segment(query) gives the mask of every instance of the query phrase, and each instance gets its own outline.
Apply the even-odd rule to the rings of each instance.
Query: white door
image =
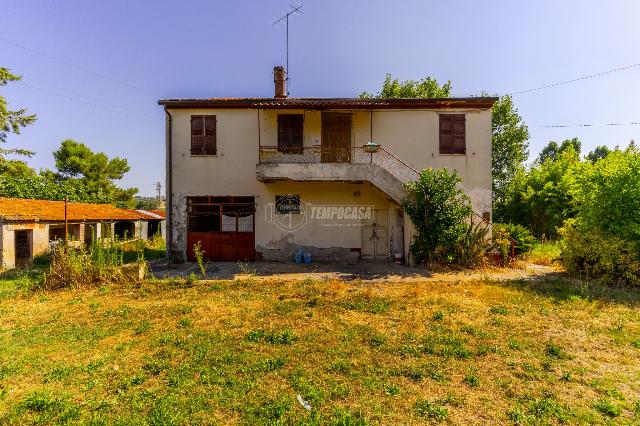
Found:
[[[364,260],[389,260],[389,251],[387,227],[387,209],[376,209],[373,223],[368,223],[362,226],[362,233],[361,258]]]

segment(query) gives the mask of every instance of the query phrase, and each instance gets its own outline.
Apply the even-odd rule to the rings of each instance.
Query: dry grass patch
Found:
[[[640,414],[640,295],[631,291],[601,289],[564,280],[497,282],[477,281],[377,284],[367,282],[248,280],[191,283],[155,282],[136,287],[63,291],[25,296],[0,288],[0,419],[0,423],[74,423],[204,424],[215,423],[268,424],[420,424],[424,422],[463,424],[516,423],[520,424],[638,422]],[[296,396],[312,407],[306,411]]]

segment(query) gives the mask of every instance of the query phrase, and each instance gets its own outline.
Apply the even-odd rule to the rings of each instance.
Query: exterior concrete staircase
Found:
[[[256,167],[257,180],[263,182],[286,181],[323,181],[362,182],[367,181],[378,188],[394,201],[400,205],[406,194],[403,181],[379,164],[371,162],[363,163],[259,163]]]

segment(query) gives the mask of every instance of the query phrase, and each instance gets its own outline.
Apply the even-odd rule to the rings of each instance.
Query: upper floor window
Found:
[[[216,155],[217,142],[216,139],[216,115],[195,115],[191,117],[191,155]]]
[[[278,116],[278,151],[288,153],[299,154],[303,152],[303,114],[282,114]]]
[[[439,114],[439,154],[466,154],[466,121],[465,114]]]

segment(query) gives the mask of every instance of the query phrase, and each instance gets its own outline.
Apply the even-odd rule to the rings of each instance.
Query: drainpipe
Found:
[[[166,120],[165,129],[166,133],[165,137],[166,141],[166,183],[165,188],[166,194],[165,198],[166,204],[166,219],[165,223],[166,231],[166,254],[168,259],[172,260],[173,250],[173,245],[172,202],[172,132],[172,117],[165,104],[164,109],[166,116]]]

